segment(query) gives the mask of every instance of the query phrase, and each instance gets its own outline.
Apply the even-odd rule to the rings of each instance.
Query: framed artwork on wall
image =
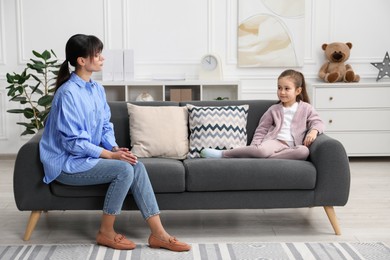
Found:
[[[238,67],[303,67],[304,59],[305,0],[238,0],[238,52]]]

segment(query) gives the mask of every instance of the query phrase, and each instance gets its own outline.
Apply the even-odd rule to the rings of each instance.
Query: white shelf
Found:
[[[226,98],[232,100],[236,100],[240,99],[240,81],[211,81],[189,80],[166,80],[164,81],[155,80],[151,81],[99,81],[105,88],[108,101],[135,101],[138,96],[143,93],[148,93],[153,97],[155,101],[171,101],[171,89],[182,89],[191,90],[191,100],[182,100],[180,101],[201,100],[213,100],[219,97]]]

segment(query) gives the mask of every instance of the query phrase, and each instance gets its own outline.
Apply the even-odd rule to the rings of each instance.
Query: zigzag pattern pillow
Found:
[[[204,148],[211,148],[223,150],[246,146],[247,144],[247,135],[246,128],[249,105],[233,106],[228,106],[200,107],[191,105],[187,105],[189,116],[190,140],[190,150],[188,154],[188,158],[195,158],[200,157],[200,151]]]

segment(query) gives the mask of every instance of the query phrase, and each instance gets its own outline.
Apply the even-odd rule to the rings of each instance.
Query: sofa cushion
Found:
[[[120,147],[131,147],[130,138],[129,131],[130,133],[129,126],[129,118],[128,113],[127,102],[119,101],[110,101],[108,102],[111,112],[111,122],[113,123],[115,132],[116,141]],[[177,106],[180,104],[176,102],[164,101],[136,101],[130,103],[141,106]]]
[[[200,157],[200,151],[204,148],[225,149],[229,149],[246,146],[247,142],[247,134],[246,129],[248,109],[249,105],[233,106],[220,106],[200,107],[191,105],[187,105],[189,116],[190,140],[190,150],[188,156],[190,158]]]
[[[301,190],[314,189],[316,182],[316,170],[313,164],[307,161],[275,159],[243,158],[203,159],[200,158],[196,159],[187,159],[183,161],[186,168],[186,190],[191,191],[230,191],[239,190],[243,191],[252,190]]]
[[[184,167],[181,161],[173,159],[159,158],[140,158],[139,160],[144,164],[155,193],[170,193],[185,192],[185,172]],[[65,185],[55,181],[50,184],[51,191],[57,196],[66,197],[92,197],[99,196],[104,197],[107,191],[108,184],[85,186],[75,186]]]
[[[247,129],[247,145],[251,144],[252,138],[259,123],[261,117],[267,110],[270,106],[277,103],[277,100],[217,100],[210,100],[208,101],[188,101],[179,103],[180,106],[185,106],[189,104],[196,106],[232,106],[249,105],[249,109],[248,113],[246,131]]]
[[[128,108],[131,140],[132,147],[131,151],[138,157],[162,157],[166,158],[185,159],[189,150],[188,131],[188,115],[186,107],[166,106],[139,106],[131,104],[127,104]]]
[[[144,164],[146,168],[155,193],[162,193],[185,192],[185,169],[182,161],[173,159],[161,158],[139,158]]]

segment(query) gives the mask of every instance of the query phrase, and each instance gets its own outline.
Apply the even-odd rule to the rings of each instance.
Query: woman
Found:
[[[191,247],[187,244],[179,241],[167,233],[161,223],[159,209],[144,165],[126,148],[118,147],[114,134],[113,126],[110,122],[110,109],[107,103],[104,88],[99,84],[91,79],[92,73],[102,70],[104,58],[101,54],[104,45],[96,36],[78,34],[71,37],[66,44],[66,59],[61,66],[57,79],[55,93],[51,108],[40,144],[40,157],[43,164],[45,173],[44,182],[48,184],[54,180],[67,185],[93,185],[105,183],[110,184],[105,197],[103,212],[100,228],[96,238],[98,244],[117,249],[131,250],[137,246],[122,235],[115,232],[114,225],[116,216],[120,214],[122,205],[130,188],[139,209],[150,228],[149,246],[155,248],[164,248],[174,251],[188,251]],[[69,64],[75,68],[74,72],[70,73]]]

